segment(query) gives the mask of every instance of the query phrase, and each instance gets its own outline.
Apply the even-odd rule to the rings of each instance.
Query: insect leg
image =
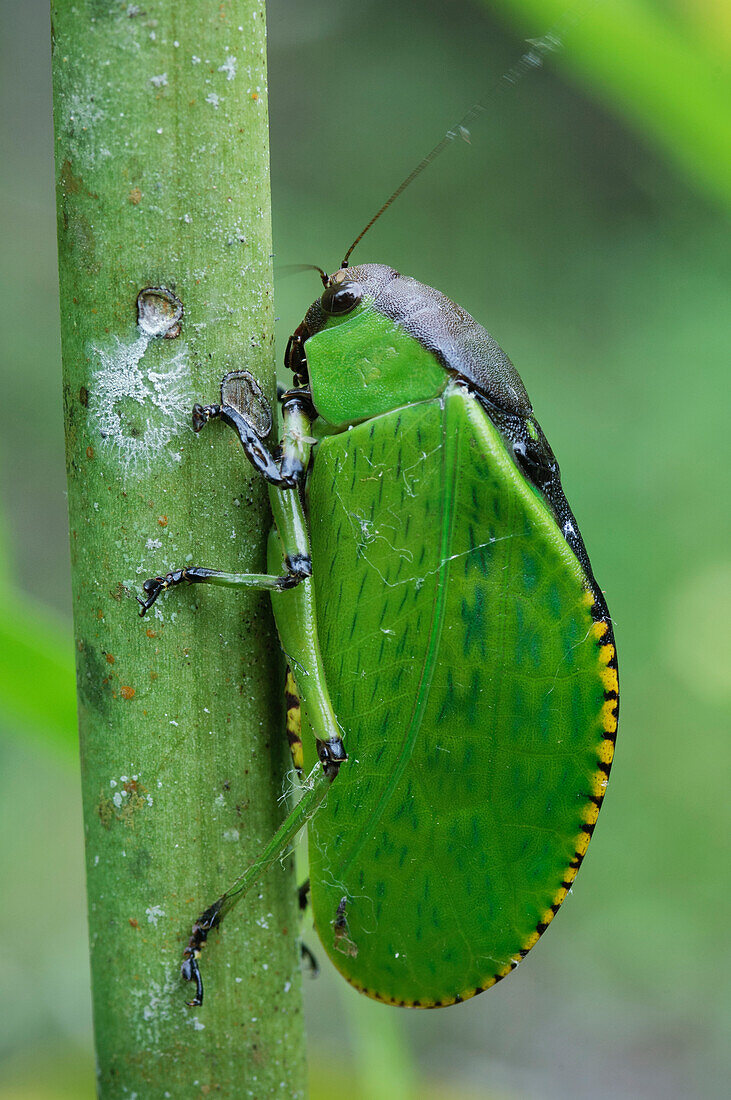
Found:
[[[195,983],[196,992],[191,1004],[200,1005],[203,998],[203,985],[198,961],[209,932],[218,926],[228,911],[261,877],[273,863],[283,857],[300,829],[317,811],[346,756],[339,727],[330,700],[319,646],[314,592],[311,576],[311,557],[308,530],[299,489],[271,483],[270,498],[278,537],[271,537],[269,544],[269,574],[260,576],[279,581],[276,572],[283,555],[288,570],[299,578],[295,585],[270,584],[273,606],[283,648],[291,666],[297,669],[302,705],[316,737],[318,758],[322,766],[315,768],[304,782],[302,797],[257,858],[226,892],[194,922],[190,939],[183,955],[182,978]],[[308,465],[312,441],[310,437],[312,408],[296,393],[283,398],[284,435],[282,449],[282,470],[297,480],[296,471],[304,472]],[[217,583],[233,583],[227,580],[219,573]],[[214,581],[210,575],[202,579]]]
[[[312,443],[310,432],[314,411],[308,394],[291,391],[282,396],[284,427],[281,459],[278,464],[263,444],[257,431],[234,405],[194,406],[193,423],[196,432],[211,419],[221,418],[234,427],[251,462],[270,484],[270,498],[284,553],[285,572],[265,574],[237,574],[196,566],[189,566],[146,580],[143,585],[145,599],[138,598],[142,616],[151,608],[161,593],[181,583],[207,583],[225,587],[250,587],[280,591],[296,586],[311,575],[311,559],[306,524],[297,487],[304,475],[309,461]],[[247,372],[235,372],[226,376],[222,384],[222,399],[233,390],[241,406],[240,393],[242,380],[246,379],[248,388],[255,384]]]
[[[276,458],[264,442],[271,430],[272,420],[270,407],[257,382],[248,371],[233,371],[225,376],[221,384],[221,403],[204,406],[197,404],[192,409],[193,430],[197,433],[211,420],[220,419],[233,428],[238,436],[245,454],[256,470],[272,485],[284,489],[294,487],[304,476],[306,467],[291,458]],[[288,405],[307,410],[311,418],[314,414],[309,392],[289,391],[282,398],[285,414]]]
[[[298,889],[298,896],[299,908],[303,913],[306,909],[308,904],[308,896],[310,892],[310,879],[308,878],[302,883]]]
[[[286,732],[293,764],[301,780],[302,777],[303,763],[303,752],[301,734],[301,706],[299,694],[291,669],[287,665],[285,685],[286,721]],[[301,889],[300,887],[300,908],[302,908]]]
[[[334,948],[344,954],[354,958],[358,956],[358,949],[354,942],[350,938],[348,922],[346,914],[348,902],[348,897],[342,897],[338,905],[335,918],[332,923],[333,931],[333,940]]]
[[[261,440],[255,431],[235,408],[223,405],[202,406],[197,403],[193,408],[192,414],[194,431],[199,432],[210,420],[221,419],[236,431],[246,456],[257,471],[271,484],[283,487],[293,487],[296,481],[290,476],[282,476],[278,462]]]
[[[302,961],[306,963],[308,968],[307,972],[311,978],[315,978],[319,975],[320,969],[317,959],[313,952],[304,942],[300,942],[300,953]]]
[[[214,929],[218,927],[225,916],[237,902],[253,887],[272,865],[284,856],[300,830],[315,813],[326,796],[330,785],[330,778],[324,768],[315,767],[304,783],[304,792],[298,804],[290,813],[257,858],[223,895],[207,908],[193,924],[190,940],[183,953],[181,973],[184,980],[194,982],[196,986],[195,996],[188,1004],[193,1007],[203,1003],[203,985],[198,961],[209,934]]]
[[[143,590],[146,595],[146,599],[137,598],[141,606],[140,615],[143,616],[153,605],[161,593],[184,582],[191,583],[205,583],[225,587],[266,589],[280,591],[293,587],[310,575],[309,562],[298,560],[292,565],[287,561],[287,571],[281,575],[265,574],[236,574],[195,566],[187,566],[147,580],[143,584]]]
[[[306,574],[302,583],[292,592],[272,591],[272,603],[282,646],[291,668],[297,670],[297,687],[308,722],[316,736],[318,756],[327,775],[334,779],[342,762],[347,759],[340,730],[331,705],[320,651],[315,606],[315,594],[310,575],[312,571],[309,534],[299,490],[282,490],[270,487],[270,500],[279,539],[269,540],[269,568],[273,570],[279,554],[283,556],[288,569]],[[296,390],[282,397],[284,423],[282,469],[307,468],[312,444],[311,431],[312,408]]]
[[[331,704],[321,657],[315,608],[315,594],[311,577],[307,575],[302,583],[288,592],[272,590],[272,602],[281,644],[290,667],[297,670],[297,691],[307,718],[308,725],[315,734],[318,757],[330,778],[335,778],[341,764],[347,759],[340,729]],[[311,570],[309,538],[298,492],[271,490],[270,497],[279,539],[271,539],[269,546],[269,565],[271,569],[282,550],[289,566]]]
[[[307,965],[307,972],[310,978],[316,978],[319,974],[319,965],[316,957],[310,948],[301,939],[299,944],[300,950],[301,961]],[[308,896],[310,892],[310,879],[308,878],[298,887],[298,896],[299,908],[302,913],[306,911],[308,904]]]

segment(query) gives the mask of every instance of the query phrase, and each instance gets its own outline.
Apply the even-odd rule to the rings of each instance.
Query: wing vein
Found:
[[[367,838],[372,837],[374,829],[399,782],[410,759],[424,716],[437,660],[446,607],[446,590],[451,558],[449,552],[452,541],[455,512],[456,482],[458,474],[457,452],[459,430],[457,422],[450,424],[450,402],[448,396],[444,402],[442,429],[441,499],[442,503],[440,552],[440,561],[434,595],[428,640],[410,718],[403,737],[400,751],[391,775],[377,803],[351,849],[340,865],[340,874],[344,873],[359,853]]]

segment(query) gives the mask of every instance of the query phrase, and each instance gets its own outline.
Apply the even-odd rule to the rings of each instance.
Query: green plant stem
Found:
[[[160,0],[138,5],[101,0],[56,0],[52,3],[58,223],[69,504],[94,1011],[100,1094],[104,1097],[303,1096],[304,1056],[296,940],[296,903],[291,868],[275,867],[206,947],[207,1002],[189,1010],[178,969],[192,921],[251,860],[279,824],[286,753],[270,608],[266,593],[229,593],[199,585],[170,593],[141,621],[135,600],[143,579],[192,562],[235,572],[263,572],[269,512],[266,493],[229,431],[213,423],[197,438],[189,428],[191,403],[217,401],[221,375],[236,367],[250,370],[273,401],[271,251],[268,170],[264,11],[262,3]],[[136,298],[145,288],[166,288],[147,297],[153,308],[139,328]],[[182,322],[171,326],[177,299],[183,306]]]

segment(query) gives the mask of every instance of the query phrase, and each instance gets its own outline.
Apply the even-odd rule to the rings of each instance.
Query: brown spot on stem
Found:
[[[97,811],[101,824],[105,829],[109,829],[115,817],[115,811],[114,806],[110,798],[101,792],[97,807]]]
[[[124,699],[128,700],[132,699],[135,695],[135,689],[130,686],[121,686],[120,693]]]
[[[179,299],[168,287],[148,287],[140,291],[137,297],[137,319],[140,330],[149,337],[162,337],[166,339],[173,339],[180,335],[183,315],[183,305]]]
[[[65,194],[69,194],[78,193],[81,189],[82,185],[82,181],[80,177],[75,177],[70,162],[67,158],[63,163],[60,174],[61,182]]]

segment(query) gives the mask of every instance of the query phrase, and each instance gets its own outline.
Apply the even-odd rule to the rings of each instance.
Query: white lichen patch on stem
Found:
[[[89,411],[104,449],[123,466],[125,473],[140,476],[159,464],[172,465],[181,460],[180,450],[174,446],[176,439],[189,426],[192,397],[187,345],[178,343],[173,357],[160,353],[160,342],[144,333],[130,341],[117,338],[112,346],[91,346],[91,353],[98,363],[89,396]]]
[[[106,113],[100,104],[101,95],[88,79],[80,82],[75,88],[71,89],[61,103],[60,126],[65,135],[66,148],[71,158],[79,168],[86,169],[94,167],[99,156],[111,157],[110,150],[100,145],[97,130],[106,121]]]
[[[234,79],[236,75],[237,65],[237,58],[229,54],[222,65],[218,67],[218,71],[226,74],[227,81],[230,81]]]

